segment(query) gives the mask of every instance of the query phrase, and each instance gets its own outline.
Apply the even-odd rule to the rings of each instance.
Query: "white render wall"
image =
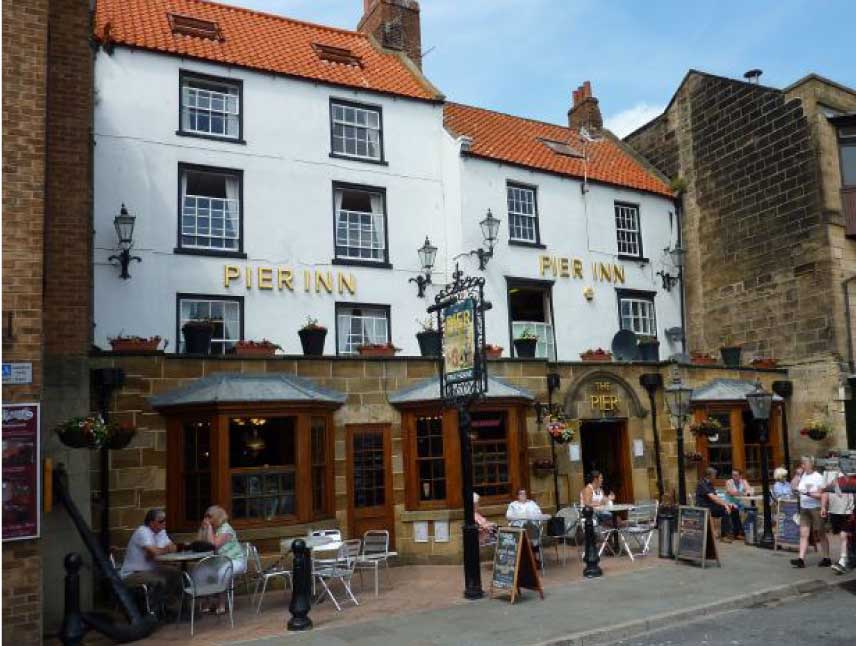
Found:
[[[614,285],[591,281],[591,262],[617,262],[625,267],[625,288],[654,291],[662,358],[680,348],[668,345],[662,330],[680,324],[678,291],[663,292],[657,270],[674,270],[662,252],[676,237],[668,214],[675,209],[670,200],[631,190],[595,184],[583,199],[579,181],[461,156],[458,143],[443,129],[441,105],[352,90],[120,47],[108,56],[102,49],[96,57],[95,164],[95,341],[103,348],[115,334],[159,335],[170,340],[170,352],[176,349],[176,293],[244,296],[244,339],[273,339],[289,354],[301,351],[296,331],[310,314],[329,327],[325,354],[335,354],[335,302],[390,304],[392,340],[406,355],[418,354],[417,322],[454,265],[454,255],[481,245],[479,222],[489,207],[501,221],[500,242],[486,272],[486,294],[495,307],[487,314],[488,341],[510,348],[505,276],[540,279],[538,256],[543,254],[583,260],[585,280],[555,277],[553,302],[559,360],[575,360],[586,347],[608,346],[619,325]],[[177,243],[179,162],[243,170],[243,215],[245,260],[173,253]],[[390,269],[333,265],[333,181],[386,188]],[[179,69],[243,80],[243,145],[177,135]],[[382,106],[385,166],[330,158],[329,97]],[[508,246],[505,183],[510,180],[536,186],[543,250]],[[616,260],[613,201],[639,203],[647,265]],[[107,260],[116,247],[113,219],[123,202],[137,216],[134,253],[144,260],[130,265],[131,280],[123,281]],[[249,290],[242,279],[225,288],[222,273],[225,266],[287,268],[294,272],[294,290],[259,290],[255,278]],[[357,284],[355,296],[303,291],[302,270],[352,274]],[[433,282],[426,299],[416,298],[416,286],[406,281],[418,271],[417,252],[427,234],[439,249]],[[476,270],[475,258],[462,259],[462,268]],[[582,297],[587,285],[596,291],[592,303]]]
[[[460,199],[448,202],[460,202],[463,243],[460,249],[467,251],[483,246],[478,222],[483,219],[488,207],[501,222],[498,244],[485,272],[487,281],[486,290],[494,307],[486,315],[487,340],[507,348],[503,356],[509,356],[510,345],[506,277],[553,281],[552,298],[558,360],[578,360],[580,352],[590,348],[610,348],[612,338],[619,328],[617,288],[654,292],[657,329],[662,360],[681,350],[680,342],[670,343],[663,330],[681,325],[679,287],[669,292],[662,289],[662,279],[655,274],[661,270],[676,275],[677,271],[665,250],[678,240],[674,201],[660,196],[615,186],[590,182],[585,196],[581,190],[582,181],[463,155],[460,162]],[[542,249],[509,245],[506,187],[508,181],[535,187]],[[614,210],[615,201],[638,204],[645,263],[618,258]],[[584,279],[541,274],[539,259],[543,255],[582,260]],[[593,280],[592,264],[599,262],[623,266],[625,274],[624,283]],[[474,255],[460,261],[463,268],[474,271],[478,265]],[[582,293],[587,286],[594,289],[594,298],[589,302]]]

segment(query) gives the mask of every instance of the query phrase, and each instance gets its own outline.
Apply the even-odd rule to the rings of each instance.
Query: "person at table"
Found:
[[[512,501],[508,506],[506,514],[506,518],[510,521],[514,520],[531,519],[535,518],[541,515],[542,511],[534,500],[528,499],[526,489],[520,489],[517,493],[517,500]]]
[[[597,518],[604,520],[610,517],[609,507],[615,498],[614,493],[605,494],[603,487],[603,474],[594,469],[589,475],[589,482],[585,486],[580,493],[580,502],[582,507],[591,506],[594,510]]]
[[[779,467],[774,470],[774,482],[771,495],[773,500],[776,501],[790,498],[793,494],[790,482],[787,480],[788,473],[786,467]]]
[[[497,529],[497,525],[487,520],[479,511],[478,505],[480,497],[478,493],[474,492],[473,494],[474,514],[475,521],[479,529],[479,540],[480,544],[484,545],[493,541]]]
[[[713,481],[717,474],[716,468],[708,467],[705,471],[704,477],[698,482],[696,493],[696,505],[708,509],[713,523],[714,535],[719,537],[720,541],[728,543],[732,542],[730,525],[731,515],[733,507],[727,500],[717,494]]]
[[[143,523],[133,533],[128,543],[123,564],[119,574],[126,584],[130,586],[145,585],[149,591],[149,602],[152,608],[159,609],[163,604],[171,613],[177,611],[181,582],[181,573],[179,569],[156,563],[156,558],[161,555],[176,552],[177,548],[167,534],[165,512],[160,509],[150,509],[146,514]]]
[[[735,539],[740,539],[744,538],[744,534],[740,512],[746,507],[740,499],[742,497],[753,496],[753,490],[750,484],[743,476],[739,468],[732,468],[732,477],[726,481],[725,488],[725,499],[732,507],[730,517],[733,535]]]
[[[210,543],[214,546],[216,554],[225,556],[232,561],[232,575],[235,576],[246,572],[246,564],[245,555],[239,542],[235,531],[228,522],[228,516],[225,510],[219,505],[213,505],[206,510],[199,532],[199,539]],[[219,595],[216,614],[225,614],[225,595]]]
[[[790,560],[792,566],[798,568],[805,568],[805,557],[812,531],[817,533],[823,555],[818,567],[831,567],[829,542],[825,530],[827,511],[821,508],[821,501],[823,496],[824,480],[822,475],[815,470],[815,459],[810,456],[802,456],[801,461],[802,473],[797,489],[799,493],[800,510],[799,514],[800,526],[800,537],[798,558]]]

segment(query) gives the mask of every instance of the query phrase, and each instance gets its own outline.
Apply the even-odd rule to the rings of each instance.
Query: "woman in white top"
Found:
[[[599,471],[594,470],[590,474],[590,481],[583,489],[580,494],[580,502],[583,507],[589,506],[593,507],[596,511],[600,511],[608,507],[609,503],[614,500],[615,496],[611,493],[607,496],[602,489],[603,477]]]
[[[818,566],[823,567],[828,567],[832,565],[829,556],[829,542],[825,532],[826,509],[821,509],[821,501],[823,494],[823,476],[814,470],[816,460],[810,456],[805,456],[800,459],[803,472],[796,488],[800,495],[800,532],[799,557],[791,560],[791,565],[798,568],[806,567],[804,559],[807,551],[810,535],[813,530],[817,535],[821,546],[822,558]]]
[[[543,513],[535,501],[528,499],[526,490],[521,488],[518,492],[518,498],[510,503],[507,510],[506,516],[509,521],[516,520],[531,519],[536,518]]]

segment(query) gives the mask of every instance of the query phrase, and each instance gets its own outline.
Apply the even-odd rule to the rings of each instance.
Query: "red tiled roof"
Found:
[[[365,34],[312,24],[283,17],[201,0],[97,0],[93,34],[97,40],[227,64],[419,99],[437,100],[443,98],[429,83],[395,54],[379,50]],[[215,39],[173,33],[168,14],[176,14],[217,23],[221,39]],[[321,60],[313,44],[323,45],[348,50],[361,61],[361,65],[337,63]]]
[[[466,136],[473,139],[469,154],[568,176],[583,178],[586,169],[582,157],[572,157],[554,152],[542,140],[567,142],[573,149],[582,153],[583,143],[577,131],[564,127],[455,103],[446,103],[444,107],[444,126],[456,136]],[[589,159],[587,173],[589,179],[659,194],[671,197],[673,193],[663,180],[638,161],[611,136],[604,134],[600,140],[585,145]]]

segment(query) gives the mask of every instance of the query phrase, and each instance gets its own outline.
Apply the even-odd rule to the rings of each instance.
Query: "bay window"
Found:
[[[167,450],[167,490],[169,523],[179,531],[190,531],[197,528],[207,507],[219,503],[229,512],[232,524],[238,527],[248,527],[300,523],[331,517],[333,513],[333,448],[332,417],[322,411],[282,409],[257,411],[247,406],[227,411],[213,408],[206,412],[196,411],[186,416],[180,412],[168,415]]]

